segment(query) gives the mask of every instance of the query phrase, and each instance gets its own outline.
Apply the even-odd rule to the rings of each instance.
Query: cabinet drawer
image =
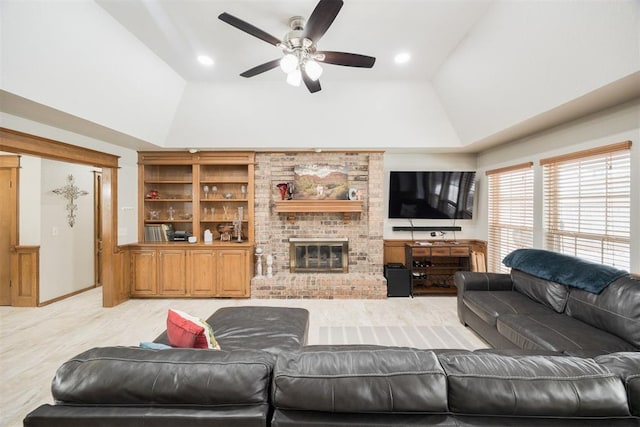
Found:
[[[431,249],[432,256],[449,256],[450,254],[450,252],[449,247],[435,247]]]
[[[429,248],[413,248],[412,251],[412,256],[430,256],[431,254],[431,249]]]
[[[468,256],[469,254],[469,247],[451,247],[450,250],[452,256]]]

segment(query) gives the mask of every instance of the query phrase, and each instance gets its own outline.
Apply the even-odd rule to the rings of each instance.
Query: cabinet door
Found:
[[[218,264],[217,287],[219,296],[238,297],[248,297],[250,293],[250,289],[248,269],[249,265],[248,251],[241,249],[219,249]]]
[[[131,296],[153,296],[157,295],[157,262],[155,250],[131,250]]]
[[[194,250],[189,251],[187,263],[188,269],[188,278],[189,294],[192,296],[202,296],[211,297],[216,295],[216,276],[217,254],[214,250]]]
[[[164,250],[159,250],[159,259],[158,268],[159,280],[158,279],[160,295],[165,296],[182,296],[186,294],[186,254],[184,250]]]

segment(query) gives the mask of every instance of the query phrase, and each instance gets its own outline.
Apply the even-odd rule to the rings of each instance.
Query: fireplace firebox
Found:
[[[290,273],[316,273],[320,272],[329,273],[348,273],[348,238],[290,238]]]

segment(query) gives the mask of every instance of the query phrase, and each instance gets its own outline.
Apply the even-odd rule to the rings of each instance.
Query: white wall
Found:
[[[19,236],[18,241],[19,245],[32,245],[36,246],[40,244],[41,230],[41,207],[40,200],[42,191],[41,168],[41,159],[36,157],[22,155],[20,158],[19,181]]]
[[[41,208],[40,227],[41,231],[40,240],[40,303],[48,301],[94,285],[94,251],[93,172],[94,168],[86,166],[43,159],[41,163],[41,181],[40,204]],[[53,190],[68,186],[68,175],[73,175],[75,186],[89,194],[77,198],[74,203],[77,207],[73,228],[69,223],[67,205],[70,201],[61,195],[55,194]]]
[[[396,154],[386,153],[384,159],[384,201],[388,204],[389,186],[389,176],[391,170],[400,171],[476,171],[476,154]],[[475,212],[472,220],[456,220],[454,225],[454,220],[430,220],[418,219],[412,220],[414,226],[462,226],[462,232],[448,232],[444,237],[448,239],[470,239],[477,238],[477,229],[483,218]],[[409,220],[403,219],[388,219],[388,205],[385,206],[384,239],[412,239],[412,232],[398,231],[393,231],[392,226],[410,226]],[[418,240],[432,239],[429,232],[413,232],[413,239]],[[478,181],[483,176],[476,174],[476,210],[478,205],[477,200],[485,196],[478,185]]]
[[[347,149],[351,148],[370,149],[384,149],[391,147],[398,149],[422,149],[430,147],[460,147],[460,141],[432,85],[427,82],[352,82],[336,81],[326,84],[331,86],[311,96],[304,88],[292,87],[281,81],[266,85],[260,80],[244,80],[239,83],[210,84],[204,83],[189,83],[185,89],[166,143],[170,147],[235,147],[245,149],[264,147],[275,150],[281,149],[322,148]]]
[[[528,138],[516,141],[485,151],[478,156],[477,168],[479,175],[484,176],[484,171],[530,161],[534,162],[534,247],[543,248],[543,234],[542,170],[539,163],[540,159],[628,140],[632,140],[631,190],[631,271],[640,273],[640,101],[634,101],[555,128]],[[488,235],[487,180],[481,178],[480,192],[483,196],[479,197],[477,238],[486,240]]]
[[[434,79],[434,85],[463,144],[468,144],[508,128],[640,70],[640,2],[636,0],[547,1],[533,0],[501,0],[493,3],[486,14],[440,68]]]
[[[3,0],[0,4],[0,40],[2,38],[0,87],[6,91],[149,142],[163,144],[185,84],[183,79],[93,1]]]

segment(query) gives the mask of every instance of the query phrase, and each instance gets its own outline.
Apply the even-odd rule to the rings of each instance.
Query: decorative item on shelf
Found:
[[[152,220],[159,220],[160,218],[160,211],[158,210],[153,210],[149,211],[149,219]]]
[[[233,197],[233,193],[229,192],[228,192],[223,195],[223,197],[226,199],[232,199]]]
[[[175,211],[173,207],[171,206],[169,206],[167,213],[169,221],[170,220],[174,220],[174,215]]]
[[[212,232],[208,229],[207,228],[204,232],[203,237],[204,243],[212,243],[213,241],[213,236]]]
[[[255,251],[256,261],[256,269],[255,267],[256,273],[256,277],[262,277],[262,263],[263,249],[259,247],[257,247]]]
[[[269,278],[273,277],[273,256],[270,254],[269,254],[266,259],[267,269],[267,277]]]
[[[159,199],[159,193],[157,189],[151,189],[145,196],[145,198],[150,199]]]
[[[184,220],[191,220],[192,218],[192,214],[190,213],[184,213],[180,215],[180,218]]]
[[[288,184],[286,183],[280,183],[275,186],[279,189],[280,192],[281,200],[285,200],[287,193]]]
[[[243,207],[238,207],[237,210],[236,218],[233,222],[234,230],[234,232],[236,236],[236,240],[238,243],[242,242],[242,229],[243,211]]]
[[[214,184],[211,188],[211,190],[213,198],[215,198],[217,197],[218,187],[215,185]]]
[[[358,200],[358,193],[356,189],[354,188],[350,188],[348,194],[348,199],[351,200]]]
[[[204,207],[203,212],[203,220],[206,220],[208,217],[208,208],[206,207]]]
[[[292,200],[293,198],[293,194],[295,187],[293,182],[288,182],[287,185],[287,200]]]
[[[325,200],[325,199],[338,200],[345,200],[349,198],[350,192],[348,177],[348,167],[345,165],[333,164],[316,163],[312,164],[301,164],[294,166],[294,177],[290,190],[292,196],[295,183],[295,199]]]
[[[245,185],[241,185],[240,189],[241,193],[242,199],[246,199],[247,195],[247,186]]]
[[[208,185],[204,185],[203,187],[204,197],[206,199],[208,199],[209,190],[209,186]]]
[[[229,218],[229,210],[230,206],[227,204],[225,204],[222,206],[223,210],[223,218],[224,220],[228,220]]]
[[[233,231],[233,225],[231,224],[220,224],[217,226],[217,230],[220,235],[220,240],[223,241],[230,241],[231,239],[231,234]]]

